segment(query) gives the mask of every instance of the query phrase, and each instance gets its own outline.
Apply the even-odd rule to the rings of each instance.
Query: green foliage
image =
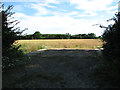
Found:
[[[22,36],[21,35],[21,39],[99,39],[100,38],[101,39],[100,35],[99,37],[95,37],[97,36],[93,33],[84,34],[80,34],[72,35],[68,33],[64,34],[42,34],[38,31],[37,31],[33,34]]]
[[[66,39],[70,39],[71,35],[72,34],[66,33],[66,37],[67,35]]]
[[[108,60],[112,62],[118,66],[119,66],[119,69],[120,67],[119,64],[120,66],[120,57],[119,53],[120,47],[120,13],[114,15],[116,16],[109,20],[113,20],[116,22],[112,25],[110,25],[107,27],[106,28],[105,32],[103,34],[103,41],[106,42],[103,46],[104,49],[103,54],[107,61]]]
[[[105,28],[105,30],[102,36],[103,41],[104,43],[103,48],[104,48],[102,52],[104,59],[102,59],[102,62],[96,70],[96,76],[100,78],[100,82],[102,83],[103,81],[109,83],[109,87],[110,85],[112,86],[119,87],[120,75],[120,57],[119,53],[120,49],[120,13],[116,13],[115,15],[116,16],[111,19],[110,19],[106,21],[110,21],[113,20],[114,22],[114,24],[107,25],[109,26],[107,27],[100,25],[101,28]]]
[[[25,55],[24,55],[22,51],[18,50],[16,50],[12,49],[9,53],[11,56],[12,57],[2,56],[2,62],[3,60],[2,65],[3,72],[9,69],[17,66],[21,66],[27,64],[29,62],[29,58]]]
[[[89,33],[88,36],[89,39],[95,39],[96,37],[97,36],[93,33]]]
[[[40,32],[38,31],[36,31],[33,35],[34,39],[41,39],[42,37]]]
[[[34,45],[34,43],[32,44],[23,44],[20,48],[24,53],[25,54],[36,51],[42,49],[44,49],[49,48],[45,45],[40,44],[38,45]]]
[[[29,60],[25,58],[28,58],[21,52],[23,51],[18,50],[21,45],[17,46],[14,46],[13,44],[18,38],[19,40],[19,37],[24,30],[20,31],[20,28],[15,28],[15,26],[20,22],[16,20],[11,20],[11,16],[15,13],[11,12],[11,11],[13,8],[12,4],[11,6],[7,6],[9,7],[5,10],[4,11],[4,6],[5,5],[1,4],[0,9],[1,10],[0,13],[2,16],[2,64],[3,62],[2,66],[3,70],[7,69],[11,67],[13,67],[19,64],[20,65],[27,60]]]
[[[15,13],[11,12],[11,8],[12,10],[13,8],[12,4],[11,6],[9,6],[5,11],[3,7],[1,7],[2,11],[0,11],[0,14],[2,14],[2,55],[5,56],[3,55],[9,56],[9,50],[12,46],[16,39],[17,40],[18,39],[18,35],[22,35],[20,34],[24,31],[20,31],[20,29],[18,28],[14,28],[15,26],[16,25],[20,22],[16,20],[12,20],[11,22],[11,18],[9,21],[8,18],[9,18]],[[19,47],[18,45],[17,49]]]

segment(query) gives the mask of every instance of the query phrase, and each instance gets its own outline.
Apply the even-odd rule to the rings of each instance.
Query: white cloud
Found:
[[[49,10],[44,7],[43,5],[39,4],[31,4],[31,8],[38,10],[37,11],[36,15],[39,15],[37,16],[41,15],[45,15],[49,14]]]
[[[46,0],[45,3],[49,3],[60,4],[60,0]]]
[[[41,0],[23,0],[25,1],[21,0],[0,0],[0,2],[39,2]]]
[[[18,11],[23,11],[25,9],[20,5],[15,5],[13,9],[13,10]]]
[[[49,10],[51,9],[47,9],[49,8],[57,8],[56,6],[50,5],[50,3],[59,4],[61,4],[59,3],[64,1],[52,0],[45,0],[44,2],[36,4],[32,4],[31,7],[32,8],[36,9],[37,11],[38,12],[34,15],[38,16],[43,15],[48,15],[50,14],[62,16],[65,15],[63,16],[68,16],[73,15],[79,17],[88,17],[95,16],[99,13],[96,11],[105,11],[110,14],[114,14],[118,6],[117,5],[113,6],[110,6],[111,3],[112,5],[113,0],[104,0],[106,1],[102,0],[65,0],[68,1],[72,4],[74,4],[77,9],[83,10],[85,10],[81,13],[77,11],[73,11],[69,13],[63,12],[62,13],[58,10],[57,12],[51,11]],[[49,7],[47,8],[46,7],[47,7]]]
[[[94,12],[85,11],[87,12],[82,12],[82,15],[81,12],[75,11],[71,11],[73,12],[65,13],[66,12],[62,13],[58,13],[55,15],[63,16],[67,16],[65,17],[69,16],[73,16],[74,15],[76,17],[87,17],[96,16],[98,14]]]
[[[52,3],[56,3],[56,4],[60,2],[57,0],[0,0],[0,2],[41,2]]]
[[[53,11],[50,11],[50,8],[56,8],[56,6],[53,6],[53,5],[49,5],[49,3],[37,3],[37,4],[34,4],[32,3],[32,4],[30,4],[30,8],[32,8],[38,11],[35,13],[36,16],[40,16],[40,15],[49,15],[49,14],[55,13]],[[46,7],[48,7],[47,9]],[[49,9],[48,9],[49,8]]]
[[[40,3],[36,4],[31,4],[34,5],[35,5],[39,7],[39,6],[43,6],[51,8],[56,8],[56,6],[49,5],[49,3]]]
[[[92,26],[93,24],[97,24],[99,21],[99,23],[104,25],[108,25],[109,24],[105,23],[105,18],[108,17],[103,15],[105,14],[102,14],[103,16],[96,17],[92,19],[85,19],[84,17],[89,17],[98,15],[98,12],[96,11],[106,11],[108,13],[112,13],[116,10],[117,6],[117,5],[110,7],[109,6],[111,3],[112,5],[113,0],[69,0],[71,4],[73,4],[75,5],[77,9],[81,9],[85,11],[82,12],[82,14],[78,11],[72,11],[68,13],[66,11],[64,12],[60,12],[59,10],[54,12],[55,11],[49,11],[51,10],[46,8],[46,7],[53,8],[58,8],[55,6],[53,6],[48,3],[53,3],[57,4],[61,2],[55,2],[58,0],[45,0],[46,3],[43,3],[31,4],[31,8],[33,8],[38,11],[37,12],[34,16],[29,16],[22,13],[16,13],[15,16],[17,19],[21,21],[21,23],[19,25],[22,29],[27,28],[28,28],[28,31],[24,31],[27,33],[31,33],[31,34],[35,32],[36,31],[40,31],[42,33],[65,33],[77,34],[86,33],[94,33],[98,35],[101,35],[103,31],[99,26]],[[52,14],[55,16],[49,16],[43,17],[40,15],[50,15],[48,14]],[[73,15],[77,17],[83,17],[82,19],[77,19],[73,18]]]
[[[12,15],[14,16],[12,17],[14,17],[19,20],[24,20],[28,18],[29,18],[31,17],[22,13],[16,13]]]
[[[114,6],[111,6],[112,3],[116,1],[112,0],[69,0],[72,6],[73,5],[77,5],[75,6],[77,9],[81,9],[85,11],[85,12],[89,12],[88,11],[92,13],[94,12],[101,11],[107,11],[107,13],[113,13],[112,9],[113,10],[118,8],[118,5]]]
[[[69,0],[70,4],[76,6],[74,7],[80,10],[81,10],[85,11],[83,13],[78,15],[78,17],[88,17],[95,16],[99,14],[99,15],[101,14],[97,11],[105,11],[107,16],[107,14],[108,14],[112,16],[117,12],[118,12],[118,0]],[[117,3],[115,4],[117,5],[114,4],[114,7],[113,4],[113,3]],[[106,16],[105,16],[106,18],[108,17]]]
[[[109,7],[106,11],[108,12],[106,13],[112,14],[116,14],[114,13],[118,12],[118,3],[117,5]]]
[[[90,21],[86,19],[75,19],[71,17],[61,16],[44,17],[38,17],[28,16],[24,14],[20,13],[16,13],[16,17],[21,19],[18,19],[22,22],[18,25],[19,27],[20,25],[21,29],[28,28],[28,30],[23,33],[31,33],[31,34],[35,32],[36,31],[40,31],[42,33],[61,33],[61,34],[65,33],[63,34],[68,33],[74,34],[89,33],[93,33],[91,32],[98,34],[96,35],[100,35],[102,30],[98,27],[93,27],[92,25],[97,23],[97,22],[93,20],[94,21]]]
[[[81,17],[87,17],[96,16],[98,14],[95,12],[86,11],[84,12],[82,12],[84,13],[77,16]]]
[[[114,5],[116,6],[111,6],[106,10],[111,10],[118,9],[118,4]]]
[[[114,0],[70,0],[71,5],[72,4],[75,4],[76,6],[76,8],[85,10],[90,11],[98,11],[107,10],[107,6],[111,4],[113,1]]]

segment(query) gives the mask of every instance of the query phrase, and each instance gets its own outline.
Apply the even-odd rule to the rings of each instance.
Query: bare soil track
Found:
[[[96,78],[94,77],[92,69],[97,65],[99,64],[100,59],[97,53],[96,54],[96,50],[81,50],[71,49],[65,50],[67,49],[55,50],[54,49],[52,50],[38,51],[31,53],[28,54],[31,59],[30,63],[27,65],[23,67],[21,67],[15,68],[9,71],[10,72],[3,73],[3,88],[95,88],[99,86],[96,83]]]

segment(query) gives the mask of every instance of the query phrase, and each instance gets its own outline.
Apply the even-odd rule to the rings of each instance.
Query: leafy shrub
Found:
[[[116,13],[115,16],[116,17],[112,17],[114,18],[107,20],[110,21],[112,20],[115,21],[114,24],[108,25],[108,27],[103,27],[105,26],[100,25],[101,28],[105,28],[105,30],[102,36],[103,36],[102,38],[104,43],[103,47],[102,54],[104,58],[100,61],[102,61],[98,66],[95,71],[96,73],[95,77],[96,76],[98,79],[99,77],[99,81],[96,82],[99,82],[100,80],[101,84],[100,85],[104,86],[104,83],[102,82],[105,82],[109,85],[107,86],[115,87],[119,87],[120,77],[119,78],[120,74],[120,54],[119,56],[120,50],[120,13]]]
[[[10,58],[6,56],[3,56],[2,59],[3,63],[2,61],[2,66],[3,72],[14,67],[24,65],[28,63],[30,59],[26,56],[24,56],[16,58]]]
[[[120,13],[118,13],[114,15],[116,16],[109,20],[113,20],[116,22],[112,25],[110,25],[108,26],[103,34],[103,41],[106,42],[103,46],[104,50],[103,51],[103,55],[107,61],[108,60],[110,62],[112,62],[114,64],[120,69],[120,54],[119,56],[120,50]]]
[[[2,65],[3,71],[9,68],[14,67],[18,65],[22,65],[24,64],[29,60],[27,56],[25,56],[21,50],[18,50],[21,45],[17,46],[13,45],[13,44],[18,38],[24,30],[20,31],[20,29],[19,28],[15,28],[15,24],[16,25],[20,22],[16,20],[11,20],[11,18],[10,20],[11,16],[15,13],[11,12],[11,8],[12,10],[13,8],[12,4],[11,6],[7,6],[9,7],[5,10],[4,9],[4,5],[0,3],[0,13],[2,17],[2,21],[1,19],[2,23]]]

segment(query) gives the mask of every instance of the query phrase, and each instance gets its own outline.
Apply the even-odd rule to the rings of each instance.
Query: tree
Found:
[[[5,10],[4,11],[4,6],[2,5],[1,9],[2,7],[2,12],[1,10],[0,14],[2,14],[2,53],[3,55],[7,55],[10,49],[15,41],[16,40],[18,39],[17,35],[23,33],[19,31],[21,30],[18,28],[14,28],[16,24],[17,25],[19,22],[17,20],[11,21],[7,19],[9,18],[15,13],[11,12],[11,9],[13,9],[13,6],[12,5],[10,6]],[[9,27],[12,23],[13,26]]]
[[[41,39],[42,37],[41,33],[38,31],[36,31],[33,35],[34,38],[37,39]]]
[[[67,37],[65,38],[70,39],[71,35],[70,33],[66,33],[66,35]]]
[[[119,12],[117,13],[116,13],[114,17],[112,19],[106,20],[109,21],[113,20],[114,22],[114,24],[111,24],[106,27],[102,25],[100,25],[101,28],[105,28],[105,30],[102,36],[103,43],[104,43],[102,52],[104,59],[100,60],[102,61],[99,69],[97,70],[96,70],[98,75],[95,76],[101,76],[101,80],[103,80],[100,82],[108,81],[111,86],[120,87],[119,85],[120,79],[120,53],[119,55],[120,51],[119,53],[120,49],[120,12]]]
[[[85,34],[80,35],[82,36],[82,39],[87,39],[89,37],[87,36],[89,35]]]
[[[20,31],[20,28],[19,27],[15,28],[15,26],[20,22],[17,20],[12,20],[12,17],[11,16],[15,13],[10,11],[14,8],[13,7],[12,5],[8,6],[8,7],[5,11],[4,9],[4,5],[0,3],[1,4],[0,7],[0,16],[2,16],[2,57],[3,69],[6,68],[8,68],[12,66],[16,66],[14,65],[18,62],[22,62],[22,60],[24,60],[22,57],[23,56],[23,52],[20,50],[18,50],[21,45],[20,45],[17,46],[13,45],[14,42],[20,38],[17,36],[20,36],[24,30]],[[18,58],[20,55],[20,58],[16,60],[15,58]],[[20,59],[21,57],[23,59],[21,60]]]
[[[93,33],[89,33],[88,36],[88,38],[93,39],[97,38],[95,37],[97,36]]]
[[[119,50],[120,52],[120,13],[116,13],[115,15],[116,16],[111,19],[107,20],[108,21],[112,20],[116,22],[112,25],[111,24],[107,26],[109,27],[105,27],[103,28],[107,28],[106,29],[102,36],[103,36],[103,41],[106,43],[103,45],[104,51],[103,49],[103,54],[106,59],[112,62],[118,66],[120,67],[119,64],[120,66],[120,57],[119,52],[120,54]]]

